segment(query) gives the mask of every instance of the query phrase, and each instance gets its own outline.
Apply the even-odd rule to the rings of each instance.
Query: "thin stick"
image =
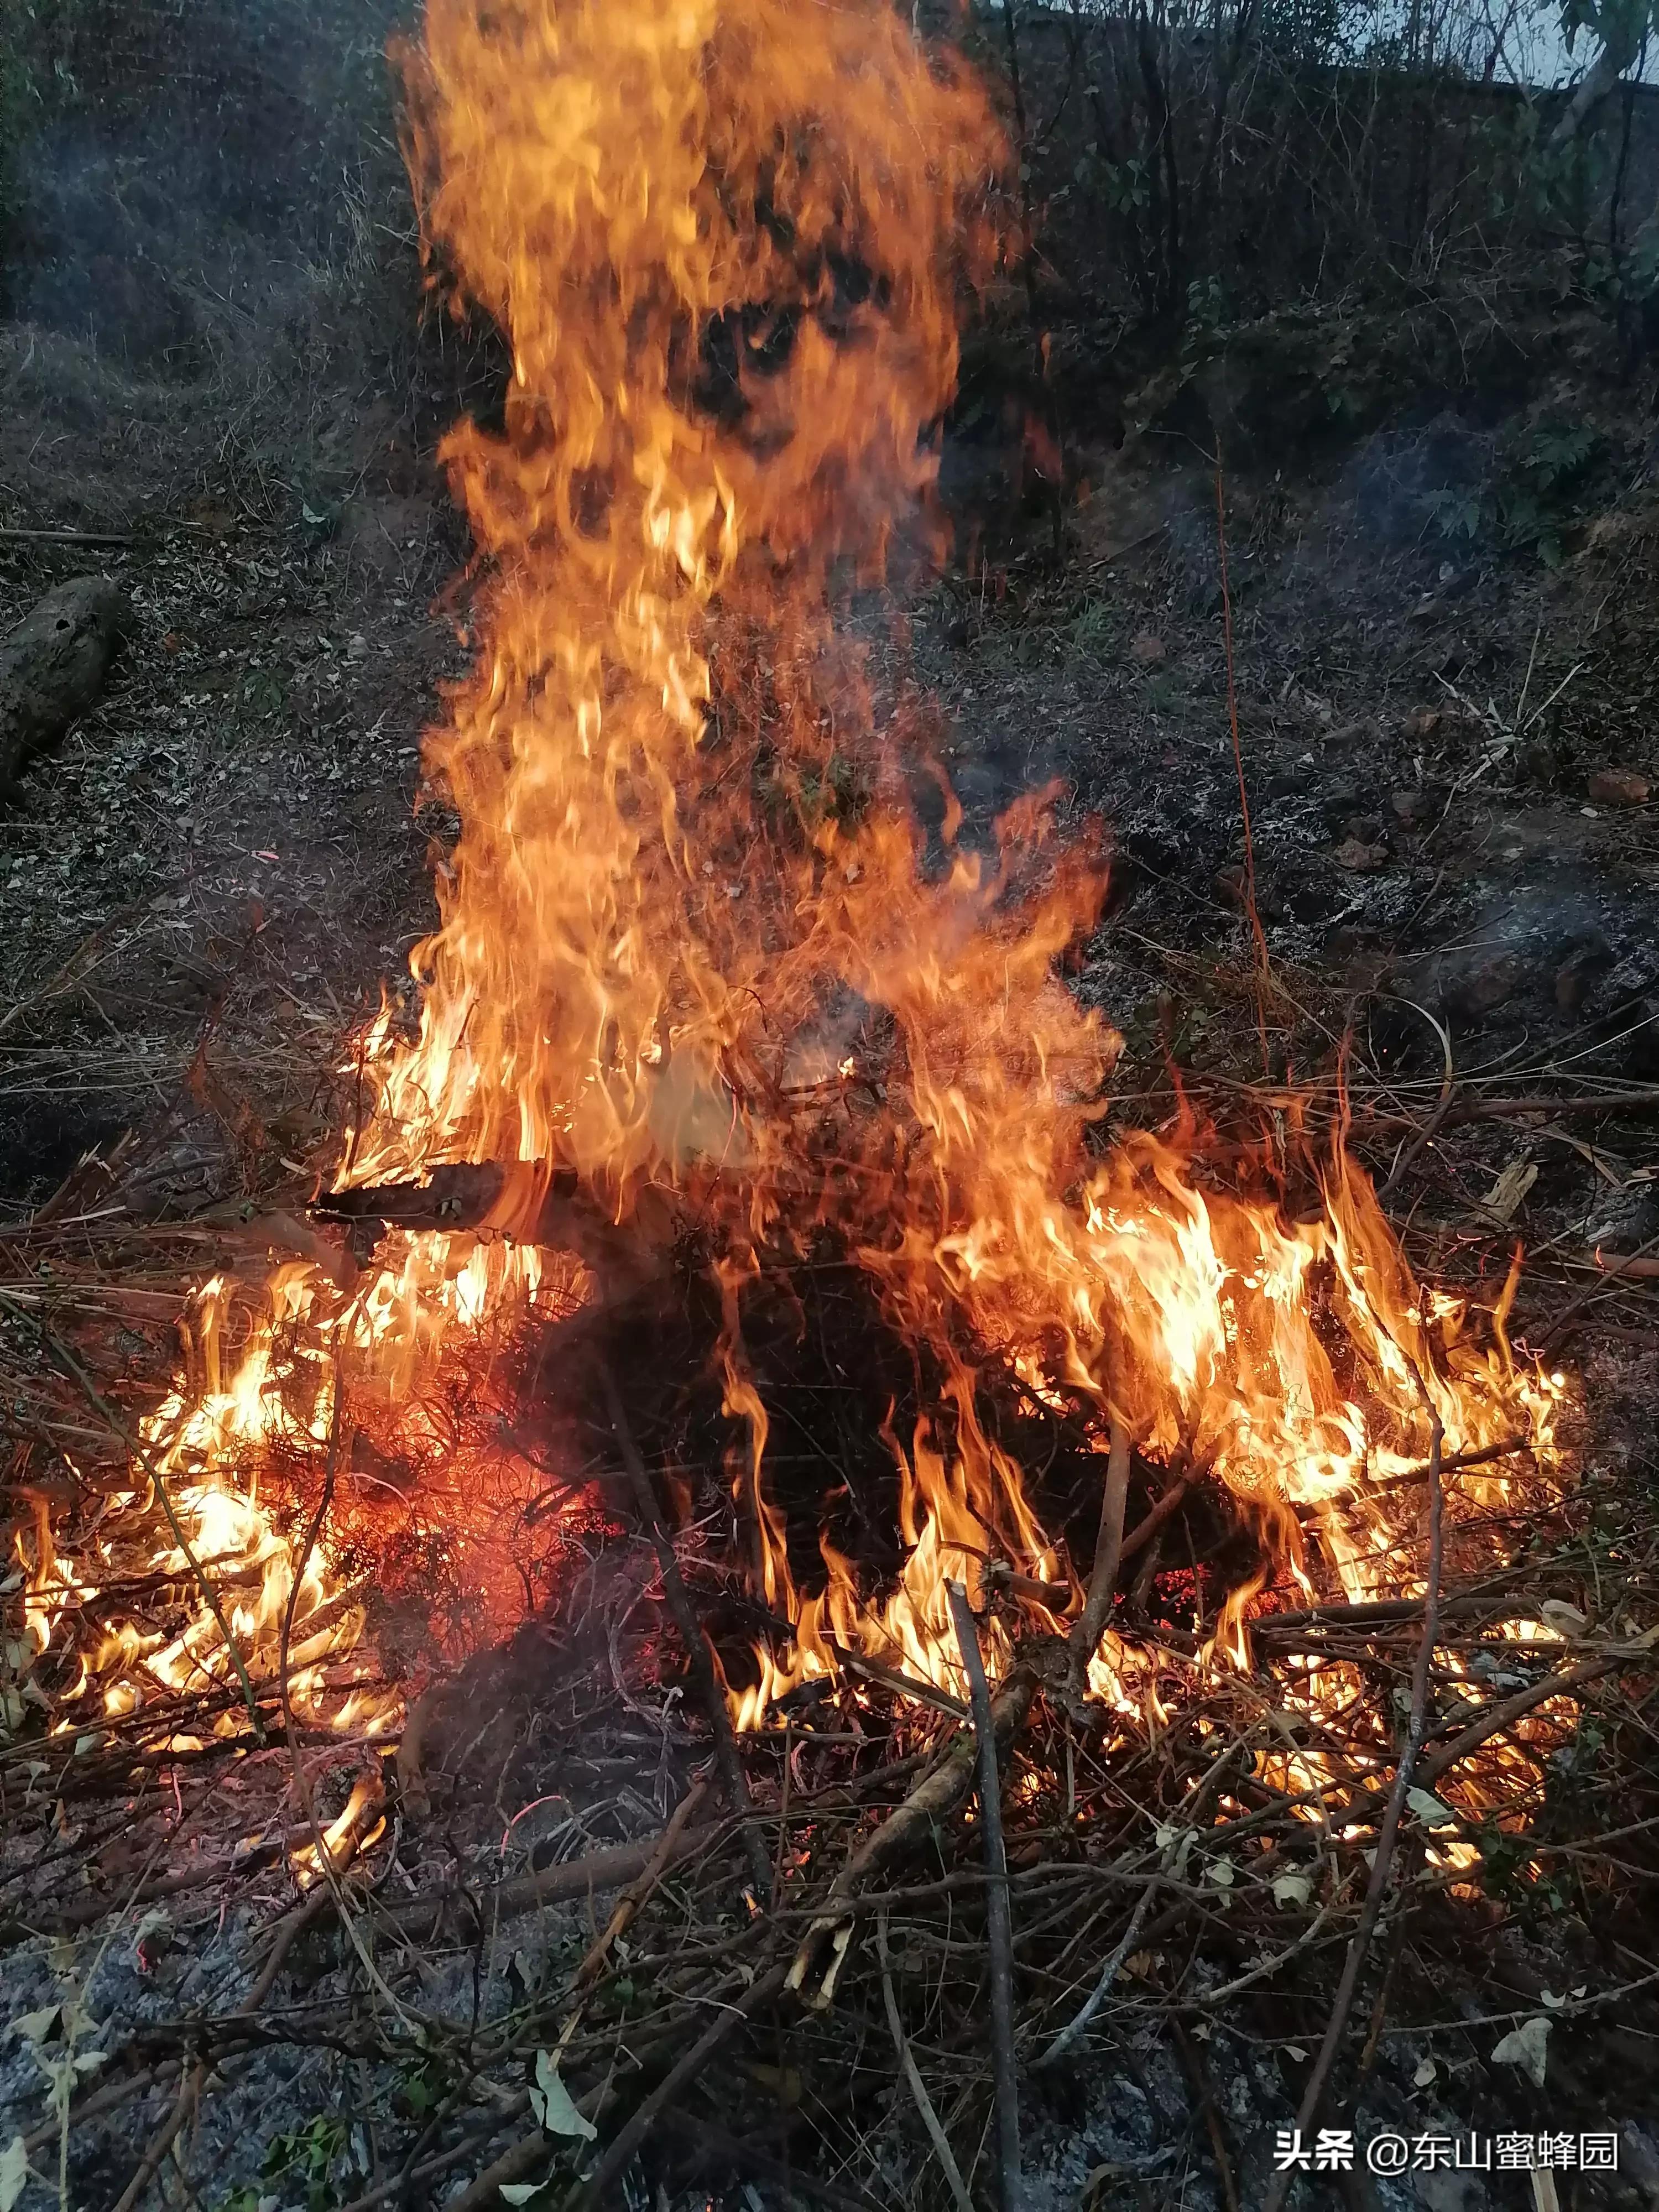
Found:
[[[1123,1537],[1119,1556],[1119,1566],[1142,1549],[1180,1507],[1192,1485],[1193,1476],[1184,1474],[1172,1482],[1139,1523]]]
[[[825,1937],[842,1925],[858,1907],[854,1893],[931,1832],[969,1791],[974,1773],[975,1738],[964,1731],[912,1788],[905,1798],[854,1852],[836,1875],[800,1943],[790,1970],[788,1987],[800,1990],[815,1966]],[[1001,1685],[991,1706],[992,1727],[1009,1743],[1026,1724],[1037,1684],[1034,1669],[1018,1665]]]
[[[483,2136],[476,2134],[416,2166],[395,2173],[371,2187],[369,2191],[342,2208],[342,2212],[375,2212],[375,2208],[399,2194],[410,2184],[430,2181],[475,2154],[497,2130],[498,2123],[493,2121]],[[453,2201],[447,2212],[456,2212]]]
[[[286,1914],[277,1926],[262,1970],[238,2009],[246,2017],[257,2014],[275,1984],[288,1954],[301,1936],[314,1925],[334,1899],[327,1885],[319,1882],[307,1899]]]
[[[1120,1415],[1112,1415],[1109,1449],[1102,1514],[1091,1578],[1083,1613],[1071,1632],[1068,1680],[1073,1698],[1083,1695],[1088,1663],[1097,1649],[1111,1609],[1123,1547],[1123,1525],[1130,1462],[1130,1440],[1127,1426]]]
[[[1569,1303],[1545,1333],[1539,1349],[1547,1351],[1561,1340],[1572,1322],[1589,1306],[1618,1291],[1620,1275],[1604,1276]],[[1626,1265],[1622,1273],[1628,1275],[1631,1263],[1643,1259],[1659,1247],[1659,1236],[1648,1238],[1631,1254],[1624,1256]]]
[[[484,2208],[500,2204],[499,2189],[504,2185],[518,2182],[524,2174],[552,2158],[556,2148],[555,2141],[538,2128],[513,2143],[457,2196],[448,2199],[445,2212],[483,2212]]]
[[[779,2184],[785,2195],[822,2203],[836,2212],[876,2212],[871,2199],[842,2188],[787,2160],[769,2154],[750,2140],[736,2137],[713,2122],[671,2106],[660,2114],[660,2124],[710,2157],[720,2161],[728,2174],[748,2170],[758,2179]]]
[[[893,1985],[888,1946],[888,1914],[884,1908],[878,1912],[877,1928],[880,1972],[885,2011],[896,2050],[914,2101],[934,2148],[958,2212],[975,2212],[975,2208],[942,2125],[922,2080],[904,2033]]]
[[[1443,1552],[1443,1490],[1439,1477],[1443,1430],[1439,1416],[1431,1409],[1431,1437],[1429,1466],[1429,1546],[1422,1634],[1414,1666],[1407,1732],[1379,1832],[1359,1924],[1347,1950],[1328,2026],[1296,2118],[1304,2136],[1311,2131],[1334,2071],[1365,1960],[1380,1917],[1400,1825],[1425,1733],[1429,1681],[1437,1630]],[[1281,2212],[1291,2179],[1288,2172],[1275,2175],[1265,2202],[1265,2212]]]
[[[1571,1668],[1550,1675],[1487,1709],[1455,1737],[1423,1759],[1419,1774],[1421,1786],[1429,1790],[1447,1771],[1486,1741],[1529,1711],[1559,1696],[1567,1695],[1619,1667],[1628,1654],[1621,1653],[1589,1660]]]
[[[1402,1151],[1385,1180],[1376,1189],[1379,1202],[1389,1197],[1423,1151],[1430,1146],[1449,1115],[1456,1093],[1455,1063],[1449,1030],[1425,1009],[1415,1006],[1415,1001],[1401,1001],[1412,1006],[1435,1030],[1441,1042],[1443,1052],[1443,1078],[1441,1092],[1435,1109],[1411,1143]]]
[[[589,2212],[602,2202],[611,2185],[626,2171],[663,2109],[702,2072],[719,2049],[748,2018],[783,1990],[787,1968],[781,1963],[757,1980],[733,2002],[722,2007],[704,2033],[640,2106],[612,2142],[587,2182],[577,2185],[567,2200],[569,2212]]]
[[[1020,2212],[1023,2203],[1018,2079],[1013,2032],[1012,1917],[1002,1825],[994,1723],[977,1630],[963,1585],[948,1579],[945,1586],[956,1636],[969,1686],[974,1729],[978,1747],[978,1793],[985,1851],[993,2043],[1002,2212]]]
[[[624,1934],[641,1905],[662,1877],[674,1855],[681,1835],[707,1795],[708,1779],[700,1777],[684,1793],[659,1838],[647,1865],[638,1881],[623,1892],[604,1929],[580,1962],[573,1978],[573,1989],[579,1991],[586,1988],[601,1971],[615,1942]]]
[[[143,1468],[161,1506],[171,1532],[208,1605],[239,1679],[255,1739],[262,1747],[268,1740],[247,1670],[215,1589],[185,1534],[163,1480],[144,1447],[113,1407],[108,1404],[69,1347],[44,1323],[27,1315],[50,1352],[78,1383],[85,1396],[132,1457]]]
[[[0,543],[30,543],[80,544],[90,546],[128,546],[137,542],[133,536],[125,533],[89,532],[67,528],[30,528],[0,526]]]
[[[939,1711],[961,1723],[969,1718],[968,1707],[957,1698],[901,1671],[848,1651],[837,1643],[834,1644],[837,1663],[858,1677],[878,1684],[901,1696]]]
[[[1121,1967],[1133,1950],[1159,1885],[1159,1875],[1155,1873],[1147,1881],[1133,1909],[1123,1935],[1103,1966],[1094,1988],[1078,2013],[1034,2063],[1043,2068],[1061,2058],[1090,2025],[1109,1994]]]
[[[750,1813],[750,1802],[726,1701],[710,1662],[707,1644],[680,1571],[673,1544],[660,1519],[654,1490],[632,1432],[616,1381],[608,1364],[600,1359],[599,1370],[607,1414],[647,1530],[656,1551],[667,1600],[685,1649],[692,1675],[710,1722],[717,1766],[732,1813],[740,1818]],[[763,1909],[770,1899],[771,1869],[758,1828],[744,1818],[744,1841],[751,1871],[757,1905]]]
[[[138,2167],[114,2207],[114,2212],[132,2212],[159,2171],[165,2156],[189,2118],[199,2096],[204,2077],[204,2066],[200,2061],[182,2085],[171,2114],[147,2150]]]
[[[1178,2015],[1170,2020],[1175,2041],[1205,2121],[1227,2212],[1239,2212],[1239,2201],[1224,2134],[1214,2099],[1212,2086],[1200,2055],[1187,2034]]]

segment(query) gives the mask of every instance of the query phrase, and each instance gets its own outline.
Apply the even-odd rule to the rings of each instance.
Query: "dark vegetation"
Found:
[[[1462,1895],[1410,1822],[1362,1987],[1330,2118],[1408,2134],[1620,2130],[1620,2170],[1555,2175],[1564,2206],[1659,2204],[1650,1668],[1659,1078],[1659,119],[1631,0],[1575,8],[1579,77],[1539,94],[1512,82],[1514,17],[1496,25],[1426,0],[1366,18],[1324,0],[1252,0],[1196,16],[1139,0],[1111,18],[1066,8],[922,9],[928,33],[962,42],[999,88],[1015,160],[1006,278],[966,342],[943,483],[956,525],[943,576],[907,580],[907,634],[871,622],[879,684],[939,695],[947,764],[973,823],[1056,775],[1112,825],[1110,907],[1071,980],[1125,1030],[1115,1117],[1157,1122],[1178,1087],[1222,1127],[1255,1132],[1294,1075],[1319,1109],[1348,1090],[1413,1261],[1490,1305],[1518,1237],[1529,1246],[1514,1328],[1583,1377],[1582,1490],[1547,1514],[1518,1515],[1504,1587],[1469,1601],[1446,1644],[1468,1674],[1434,1685],[1431,1756],[1468,1724],[1468,1677],[1539,1693],[1553,1668],[1597,1664],[1524,1807],[1529,1849],[1493,1821],[1462,1838],[1476,1852]],[[346,1109],[343,1048],[425,922],[427,841],[450,834],[441,793],[412,811],[418,732],[460,662],[465,535],[446,501],[435,446],[447,424],[496,404],[501,349],[427,288],[377,0],[0,0],[0,629],[52,587],[102,572],[130,610],[98,704],[26,763],[0,816],[0,1449],[21,1559],[38,1514],[91,1516],[126,1462],[118,1434],[48,1360],[43,1327],[77,1346],[107,1403],[154,1403],[172,1370],[185,1286],[210,1267],[258,1285],[275,1215],[303,1208]],[[10,1583],[0,1694],[1,2204],[211,2211],[558,2201],[585,2150],[547,2083],[574,1975],[592,1994],[555,2075],[599,2130],[602,2154],[641,2107],[659,2112],[640,2158],[606,2166],[629,2208],[948,2202],[906,2051],[979,2203],[996,2197],[979,1825],[951,1717],[806,1699],[749,1752],[749,1782],[786,1902],[775,1916],[715,1791],[694,1802],[692,1850],[658,1862],[614,1956],[592,1959],[612,1892],[652,1867],[664,1818],[708,1754],[617,1444],[596,1391],[556,1410],[599,1466],[610,1514],[576,1556],[542,1552],[520,1635],[447,1670],[431,1623],[471,1595],[440,1545],[380,1570],[380,1649],[415,1694],[405,1747],[306,1745],[325,1817],[371,1771],[394,1817],[336,1898],[297,1898],[282,1844],[300,1812],[271,1693],[271,1747],[232,1760],[210,1729],[235,1686],[180,1700],[172,1723],[201,1741],[176,1756],[113,1726],[65,1758],[41,1733],[70,1668],[13,1628]],[[1282,1738],[1274,1648],[1204,1693],[1161,1677],[1176,1718],[1106,1749],[1022,1676],[1005,1711],[1022,2088],[1032,2208],[1255,2206],[1331,2015],[1364,1879],[1375,1791],[1362,1762],[1325,1856],[1250,1763]],[[891,1510],[870,1473],[876,1401],[923,1383],[830,1271],[757,1329],[756,1356],[781,1437],[847,1474],[843,1540]],[[636,1379],[639,1448],[665,1493],[712,1523],[732,1509],[706,1381],[679,1396],[676,1354],[701,1376],[713,1320],[688,1294],[617,1316],[588,1352]],[[768,2008],[850,1848],[932,1750],[962,1784],[871,1887],[838,1994],[823,2011]],[[1200,1485],[1128,1565],[1138,1626],[1186,1657],[1247,1559]],[[1402,1732],[1419,1624],[1310,1617],[1295,1633],[1360,1674]],[[1086,1555],[1089,1460],[1071,1416],[1011,1397],[987,1417],[1033,1459]],[[1522,2173],[1302,2185],[1304,2203],[1449,2208],[1556,2201]],[[738,1538],[683,1548],[735,1679],[764,1628],[728,1571]],[[1587,1638],[1517,1658],[1498,1624],[1556,1607]],[[1108,1975],[1087,2034],[1045,2067],[1031,2065]],[[159,1634],[189,1593],[128,1571]],[[1550,2022],[1542,2087],[1504,2039]],[[1163,1471],[1135,1462],[1129,1519],[1151,1510]],[[672,2074],[714,2019],[734,2023],[687,2078]]]

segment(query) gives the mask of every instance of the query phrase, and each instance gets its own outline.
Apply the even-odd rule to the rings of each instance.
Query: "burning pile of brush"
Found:
[[[1098,920],[1106,875],[1098,839],[1061,840],[1048,797],[1012,806],[989,855],[965,841],[953,805],[931,851],[909,799],[933,763],[925,712],[878,701],[836,611],[930,506],[938,429],[954,389],[958,325],[996,269],[1005,147],[982,88],[883,4],[803,9],[787,0],[429,0],[423,44],[408,57],[413,171],[433,256],[510,339],[514,372],[501,435],[462,424],[446,454],[479,546],[478,654],[425,759],[462,826],[437,872],[441,923],[414,956],[415,1006],[389,1001],[354,1056],[356,1113],[307,1243],[255,1296],[228,1277],[200,1289],[177,1387],[134,1439],[131,1493],[158,1573],[200,1589],[189,1626],[163,1640],[118,1617],[134,1511],[21,1544],[29,1639],[62,1650],[52,1726],[77,1732],[167,1706],[162,1741],[242,1730],[274,1681],[307,1722],[349,1733],[396,1729],[402,1703],[362,1645],[365,1589],[398,1547],[439,1546],[477,1641],[508,1628],[613,1510],[578,1453],[559,1466],[526,1409],[581,1392],[580,1320],[640,1310],[645,1286],[698,1274],[718,1304],[709,1342],[726,1432],[714,1453],[751,1632],[720,1653],[741,1729],[769,1729],[811,1686],[959,1705],[967,1695],[950,1585],[967,1589],[995,1679],[1026,1639],[1066,1644],[1071,1699],[1156,1729],[1178,1675],[1250,1667],[1252,1623],[1279,1608],[1420,1601],[1431,1573],[1425,1502],[1445,1498],[1437,1576],[1473,1579],[1500,1562],[1496,1516],[1557,1494],[1566,1381],[1512,1356],[1504,1321],[1421,1288],[1340,1139],[1299,1167],[1311,1206],[1286,1204],[1284,1147],[1212,1170],[1199,1126],[1101,1139],[1118,1038],[1057,979],[1058,960]],[[780,1470],[775,1413],[750,1339],[805,1276],[833,1266],[857,1277],[915,1381],[872,1414],[890,1524],[861,1544],[830,1454],[818,1480]],[[1201,1493],[1248,1539],[1219,1615],[1183,1651],[1110,1619],[1118,1571]],[[1012,1448],[999,1404],[1065,1429],[1071,1494]],[[1291,1702],[1316,1723],[1358,1693],[1352,1668],[1332,1661],[1298,1674]],[[1288,1739],[1260,1768],[1281,1790],[1318,1786],[1320,1755]],[[445,1212],[445,1181],[472,1172],[471,1204]]]

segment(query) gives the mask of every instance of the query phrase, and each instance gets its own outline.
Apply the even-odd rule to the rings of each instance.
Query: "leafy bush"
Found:
[[[1563,533],[1579,514],[1587,482],[1604,447],[1599,434],[1588,425],[1544,419],[1529,434],[1499,457],[1492,476],[1484,483],[1441,486],[1422,495],[1426,520],[1432,532],[1449,544],[1486,544],[1508,553],[1534,551],[1547,566],[1556,567],[1563,558]]]

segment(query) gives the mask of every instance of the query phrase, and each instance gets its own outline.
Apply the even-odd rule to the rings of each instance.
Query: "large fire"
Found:
[[[1515,1361],[1499,1313],[1477,1333],[1460,1304],[1419,1288],[1362,1173],[1336,1145],[1323,1159],[1317,1218],[1294,1219],[1268,1183],[1210,1175],[1198,1129],[1098,1140],[1117,1036],[1057,980],[1059,957],[1098,920],[1106,875],[1098,842],[1061,842],[1045,798],[1011,807],[994,858],[970,848],[952,805],[931,844],[909,798],[932,766],[925,710],[884,698],[843,616],[899,535],[931,532],[936,435],[955,382],[958,322],[995,271],[1003,143],[982,89],[881,0],[428,0],[423,44],[410,61],[411,164],[434,254],[509,337],[514,365],[502,431],[459,427],[446,455],[480,549],[478,658],[426,755],[462,826],[437,875],[441,925],[415,954],[418,1026],[388,1005],[353,1056],[361,1109],[343,1138],[336,1192],[422,1182],[462,1163],[506,1170],[482,1223],[386,1231],[370,1264],[286,1263],[233,1352],[231,1285],[206,1285],[176,1392],[144,1427],[143,1476],[171,1498],[179,1539],[158,1565],[218,1577],[228,1601],[164,1649],[117,1637],[84,1655],[88,1685],[118,1715],[157,1686],[233,1686],[223,1631],[256,1681],[287,1658],[295,1701],[339,1727],[392,1724],[396,1704],[356,1694],[348,1659],[362,1626],[339,1533],[376,1477],[475,1547],[480,1620],[498,1626],[522,1598],[489,1529],[547,1479],[513,1441],[509,1346],[516,1331],[613,1295],[610,1275],[696,1224],[720,1279],[725,1398],[756,1600],[794,1626],[732,1702],[749,1728],[804,1678],[836,1675],[848,1653],[960,1693],[945,1584],[1004,1562],[991,1656],[1006,1658],[1019,1614],[1051,1634],[1079,1612],[1083,1589],[1028,1477],[981,1417],[987,1377],[1085,1413],[1105,1465],[1114,1426],[1148,1466],[1231,1492],[1284,1582],[1358,1601],[1421,1588],[1421,1470],[1437,1419],[1446,1456],[1525,1443],[1448,1481],[1450,1558],[1478,1570],[1491,1509],[1553,1475],[1563,1381]],[[830,1248],[866,1271],[888,1322],[942,1379],[933,1409],[885,1440],[897,1469],[902,1571],[873,1589],[825,1532],[815,1574],[794,1568],[769,1466],[769,1413],[744,1348],[744,1310],[771,1270]],[[260,1484],[296,1461],[349,1471],[321,1546],[279,1531]],[[56,1560],[44,1526],[33,1562],[40,1640],[64,1597],[106,1576],[93,1555]],[[1156,1696],[1127,1641],[1109,1629],[1090,1667],[1091,1693],[1123,1707]],[[1242,1663],[1266,1569],[1231,1595],[1203,1664]],[[445,1377],[470,1363],[495,1415],[456,1437]],[[562,1208],[593,1225],[567,1250],[550,1227]]]

